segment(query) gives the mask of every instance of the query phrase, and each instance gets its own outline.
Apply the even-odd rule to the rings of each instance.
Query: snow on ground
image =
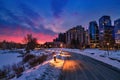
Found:
[[[42,75],[42,72],[43,74],[45,70],[48,66],[48,62],[45,63],[40,65],[39,65],[30,69],[25,71],[26,72],[23,72],[21,77],[12,79],[13,80],[34,80],[38,78]]]
[[[51,66],[54,66],[56,68],[61,69],[62,65],[63,65],[64,61],[63,59],[58,59],[55,61],[52,59],[50,62]]]
[[[120,69],[120,62],[118,61],[120,58],[120,51],[115,52],[113,51],[108,52],[111,54],[108,57],[107,52],[107,51],[96,49],[84,49],[86,50],[73,49],[61,48],[63,49],[59,48],[48,48],[50,49],[41,50],[37,50],[31,51],[31,54],[40,55],[46,54],[50,54],[54,52],[55,52],[57,57],[57,61],[56,62],[52,59],[50,59],[44,62],[44,63],[34,67],[23,72],[22,76],[21,77],[12,79],[13,80],[33,80],[37,79],[42,80],[58,80],[59,77],[61,73],[62,65],[63,67],[65,57],[69,57],[71,55],[69,55],[64,52],[63,54],[58,54],[62,51],[60,50],[66,51],[73,52],[84,55],[88,56],[95,59],[111,65]],[[115,58],[115,60],[114,60],[110,58]]]
[[[8,50],[0,50],[0,68],[4,66],[5,65],[12,65],[12,64],[20,62],[22,59],[22,58],[17,56],[21,55],[17,52],[15,52]]]
[[[57,51],[56,57],[58,57],[55,62],[53,59],[53,57],[52,57],[48,60],[39,65],[27,70],[22,73],[22,74],[23,75],[18,78],[16,78],[16,77],[11,80],[37,80],[35,79],[44,80],[58,80],[59,76],[60,76],[62,67],[64,63],[64,58],[66,57],[62,56],[64,57],[60,56],[59,52],[60,54],[60,51]],[[39,55],[46,54],[50,54],[56,50],[46,49],[44,50],[46,51],[39,50],[35,50],[30,53],[32,54]]]
[[[30,69],[28,69],[21,74],[23,75],[18,78],[16,78],[16,77],[11,80],[33,80],[37,79],[42,80],[58,80],[59,76],[60,76],[62,67],[64,63],[64,56],[62,57],[61,58],[59,52],[60,54],[60,50],[58,51],[57,49],[56,53],[56,57],[60,57],[55,60],[57,61],[56,62],[54,61],[52,56],[47,59],[50,59],[41,64]],[[12,65],[13,63],[17,63],[23,60],[22,59],[21,57],[16,57],[20,55],[18,51],[17,53],[18,50],[12,51],[14,50],[10,51],[12,50],[0,50],[0,66],[6,65],[8,64]],[[30,52],[31,54],[35,54],[36,56],[40,56],[44,54],[47,55],[45,54],[50,54],[54,52],[56,50],[52,50],[47,49],[43,50],[35,50]],[[22,51],[24,51],[23,49]]]
[[[63,65],[64,61],[65,60],[57,59],[57,63],[56,61],[55,63],[53,59],[50,60],[49,60],[40,65],[37,66],[32,68],[33,69],[30,69],[24,72],[21,77],[12,79],[13,80],[38,80],[36,79],[43,80],[58,80],[59,77],[61,73],[61,69]]]
[[[45,51],[39,50],[34,50],[29,53],[33,54],[37,56],[42,56],[40,55],[45,54]]]
[[[55,52],[55,54],[58,54],[62,52],[62,49],[60,48],[49,48],[44,50],[47,52],[48,52],[52,53]]]
[[[30,53],[35,55],[38,56],[42,56],[44,54],[45,55],[50,54],[54,51],[50,51],[49,49],[44,49],[46,50],[36,50],[30,51]]]
[[[9,52],[11,50],[0,50],[0,54],[4,54]]]
[[[103,50],[95,49],[87,49],[83,50],[75,49],[67,49],[65,48],[62,50],[66,51],[73,52],[84,55],[88,56],[95,59],[103,62],[113,66],[119,69],[120,69],[120,51],[115,51],[117,52],[113,51],[109,51],[109,53],[110,55],[107,54],[108,52]]]

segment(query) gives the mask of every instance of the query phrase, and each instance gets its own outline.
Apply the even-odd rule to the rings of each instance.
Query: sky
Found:
[[[22,43],[23,39],[27,34],[31,34],[35,37],[37,38],[39,43],[49,42],[53,40],[53,39],[57,37],[58,33],[67,31],[69,29],[78,25],[82,25],[83,27],[88,28],[89,22],[92,21],[96,20],[98,23],[99,18],[103,16],[103,15],[107,15],[111,16],[112,22],[117,19],[120,18],[120,0],[0,0],[0,41],[6,40],[9,41],[13,41],[18,43]]]

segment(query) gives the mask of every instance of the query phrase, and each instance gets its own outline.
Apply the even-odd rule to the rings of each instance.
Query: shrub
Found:
[[[44,62],[47,58],[47,55],[42,55],[44,56],[41,56],[34,58],[33,59],[29,61],[30,66],[33,67]]]
[[[5,67],[4,65],[2,69],[1,67],[0,74],[0,79],[6,78],[7,79],[12,76],[10,74],[12,71],[12,69],[10,65],[6,65]]]
[[[14,64],[12,67],[13,70],[17,76],[20,75],[21,75],[21,74],[24,70],[24,66],[20,64]]]
[[[32,54],[26,54],[23,58],[23,62],[27,62],[31,59],[35,58],[36,56]]]
[[[5,70],[0,70],[0,79],[2,79],[6,77],[6,72],[3,71]]]
[[[39,57],[38,56],[37,62],[38,60],[39,64],[44,62],[47,58],[47,55],[43,55]]]

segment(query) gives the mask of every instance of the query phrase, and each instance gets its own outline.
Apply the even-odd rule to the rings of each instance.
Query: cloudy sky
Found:
[[[22,42],[24,36],[29,33],[33,34],[33,36],[38,38],[38,42],[41,43],[43,43],[47,41],[51,41],[55,38],[56,38],[58,33],[63,32],[77,25],[81,25],[86,28],[87,28],[90,21],[94,20],[98,21],[99,18],[104,15],[110,15],[113,22],[116,19],[120,18],[120,0],[0,0],[0,41],[5,40],[9,41]]]

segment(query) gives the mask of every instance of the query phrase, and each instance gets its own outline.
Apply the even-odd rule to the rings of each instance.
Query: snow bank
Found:
[[[40,77],[43,73],[47,67],[48,65],[48,63],[40,65],[39,65],[35,67],[34,67],[31,69],[27,70],[24,72],[23,73],[21,77],[12,79],[13,80],[34,80]]]
[[[45,55],[53,53],[49,50],[47,49],[44,50],[36,50],[30,51],[30,53],[35,55],[38,56],[42,56],[44,54]]]
[[[15,78],[11,80],[37,80],[35,79],[42,80],[58,80],[61,73],[61,70],[64,63],[63,57],[60,57],[59,53],[61,52],[59,51],[57,51],[56,56],[61,58],[58,59],[57,57],[56,62],[54,61],[52,57],[48,56],[50,57],[49,60],[48,60],[41,64],[25,71],[21,74],[23,75],[18,78],[15,77]],[[39,55],[46,54],[50,54],[56,50],[46,49],[44,50],[46,51],[36,50],[32,51],[31,54]]]
[[[59,59],[57,59],[57,62],[54,62],[53,59],[48,61],[47,61],[42,64],[32,68],[33,69],[30,69],[24,72],[21,77],[12,79],[13,80],[37,80],[35,79],[44,80],[58,80],[59,77],[61,73],[61,69],[63,65],[64,61]]]

